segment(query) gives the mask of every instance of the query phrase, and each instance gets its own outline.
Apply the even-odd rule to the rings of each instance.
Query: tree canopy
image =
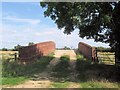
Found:
[[[33,45],[35,43],[33,42],[29,42],[28,45],[29,46]]]
[[[85,37],[88,39],[93,39],[97,42],[98,41],[108,43],[110,43],[110,46],[115,48],[116,50],[116,52],[120,52],[120,48],[118,51],[118,47],[120,47],[120,40],[118,39],[120,35],[120,29],[119,31],[120,21],[120,1],[118,2],[41,2],[40,4],[43,8],[47,8],[46,9],[44,12],[44,16],[46,17],[50,17],[57,25],[59,29],[65,28],[64,29],[64,33],[67,34],[71,34],[71,32],[77,29],[79,29],[79,36],[83,38]],[[118,58],[118,55],[120,56],[120,54],[117,54],[116,54]]]
[[[20,47],[21,49],[22,46],[18,44],[15,46],[14,47],[14,51],[18,51]]]

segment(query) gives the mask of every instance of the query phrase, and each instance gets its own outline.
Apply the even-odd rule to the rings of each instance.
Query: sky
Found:
[[[83,39],[78,36],[78,31],[80,31],[76,29],[71,35],[67,35],[63,33],[63,28],[62,30],[58,29],[56,24],[50,18],[46,17],[44,17],[44,9],[40,6],[39,2],[2,2],[2,8],[1,10],[2,16],[0,16],[2,20],[0,20],[0,25],[2,22],[2,25],[0,29],[0,34],[1,32],[0,39],[1,37],[0,42],[2,42],[0,46],[0,48],[13,48],[18,44],[24,46],[28,45],[29,42],[33,42],[36,43],[48,41],[53,41],[56,43],[56,47],[59,48],[63,48],[61,47],[67,46],[71,48],[77,48],[79,42],[84,42],[92,46],[98,46],[109,47],[109,44],[107,44],[99,42],[95,43],[93,39]]]

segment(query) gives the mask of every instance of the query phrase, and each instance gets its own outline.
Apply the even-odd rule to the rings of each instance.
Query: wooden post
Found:
[[[15,62],[17,59],[17,53],[15,53]]]

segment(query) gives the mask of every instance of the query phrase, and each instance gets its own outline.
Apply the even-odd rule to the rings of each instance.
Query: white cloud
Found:
[[[103,46],[108,47],[108,45],[102,43],[98,43],[94,42],[94,40],[81,39],[78,35],[78,32],[76,31],[72,32],[71,35],[68,35],[64,34],[62,30],[57,29],[57,27],[53,27],[47,26],[46,25],[41,27],[40,25],[34,26],[36,27],[30,26],[31,27],[26,26],[20,27],[22,26],[14,26],[13,24],[13,26],[6,24],[4,25],[2,26],[4,26],[2,34],[3,38],[2,38],[4,42],[3,41],[3,46],[6,47],[12,47],[18,44],[23,45],[23,46],[28,44],[28,42],[32,42],[36,43],[48,41],[54,41],[56,43],[56,47],[59,48],[66,46],[71,47],[77,48],[78,47],[78,43],[80,42],[84,42],[93,46]],[[8,41],[10,42],[7,42]]]
[[[46,32],[43,33],[49,35],[51,34],[54,34],[54,32],[52,31],[48,31]]]
[[[41,21],[37,19],[33,19],[23,18],[14,17],[9,16],[5,17],[2,19],[11,21],[15,22],[24,23],[28,23],[34,25],[36,25],[40,23]]]
[[[46,31],[44,32],[37,32],[33,35],[38,36],[44,35],[42,36],[46,35],[50,35],[54,34],[54,31]]]

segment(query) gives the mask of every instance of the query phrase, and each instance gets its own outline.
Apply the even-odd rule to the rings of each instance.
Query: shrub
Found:
[[[41,73],[46,67],[53,58],[53,57],[52,57],[47,56],[43,57],[37,60],[36,62],[25,65],[24,64],[20,64],[16,61],[11,61],[3,60],[2,65],[3,66],[2,69],[2,76],[5,77],[11,77],[24,76],[28,76],[28,77],[38,73]]]
[[[84,59],[83,55],[77,54],[76,56],[77,60],[84,60],[85,58]]]
[[[53,72],[55,72],[54,76],[60,77],[64,77],[68,76],[68,75],[70,72],[69,68],[68,70],[69,66],[69,60],[70,60],[69,56],[65,55],[60,57],[60,62],[54,66],[56,67],[53,68]]]
[[[69,61],[70,59],[71,58],[67,55],[63,55],[65,56],[61,56],[60,59],[60,60],[64,61],[62,60]]]
[[[8,49],[6,48],[2,48],[2,51],[8,51]]]

